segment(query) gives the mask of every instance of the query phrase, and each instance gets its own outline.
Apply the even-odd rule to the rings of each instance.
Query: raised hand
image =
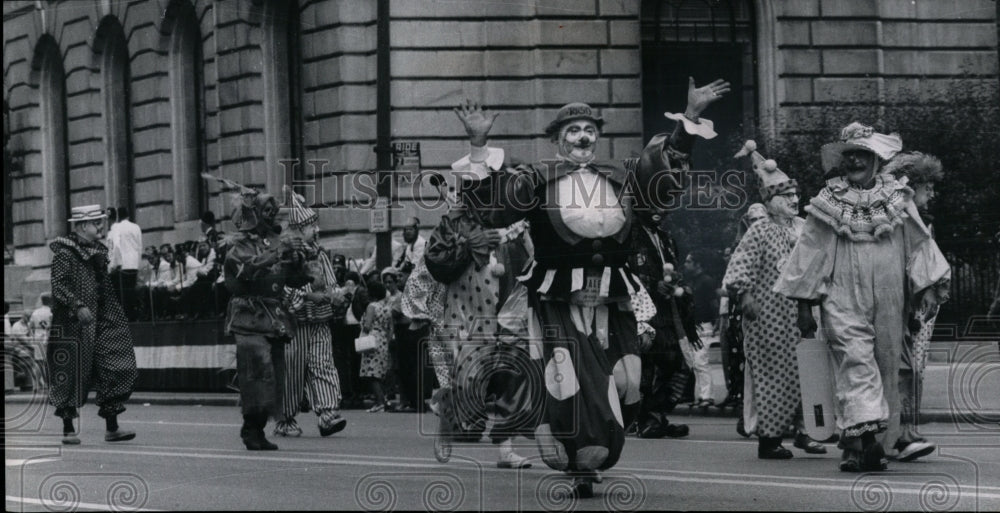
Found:
[[[467,99],[465,104],[453,109],[456,115],[463,124],[473,146],[485,146],[488,135],[499,113],[488,113],[483,111],[480,105]]]
[[[718,79],[707,85],[696,89],[694,78],[689,76],[689,81],[687,107],[684,115],[693,121],[698,121],[700,114],[712,103],[720,99],[730,91],[730,84],[722,79]]]

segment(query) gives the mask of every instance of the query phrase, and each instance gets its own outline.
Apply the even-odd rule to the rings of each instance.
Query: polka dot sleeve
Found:
[[[756,277],[756,268],[761,256],[762,236],[762,222],[758,222],[748,230],[733,253],[729,262],[723,282],[723,286],[731,293],[742,293],[753,288]]]

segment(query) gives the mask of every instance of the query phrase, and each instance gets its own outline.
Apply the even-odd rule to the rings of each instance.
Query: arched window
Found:
[[[174,201],[174,221],[186,221],[198,219],[200,214],[207,206],[207,189],[199,175],[205,170],[203,80],[202,39],[197,16],[191,3],[186,0],[174,0],[168,9],[168,22],[166,27],[169,37],[170,64],[172,149]]]
[[[266,186],[269,191],[280,191],[281,185],[292,182],[296,178],[303,176],[303,166],[282,165],[282,161],[295,160],[302,162],[299,18],[298,2],[290,2],[271,0],[266,3],[263,19],[264,30],[263,53],[265,138],[266,146]]]
[[[688,76],[693,76],[699,86],[717,78],[724,78],[732,84],[732,91],[728,97],[712,106],[706,114],[714,123],[719,134],[751,136],[757,119],[755,96],[755,61],[754,10],[747,0],[646,0],[642,2],[641,19],[644,132],[646,139],[666,128],[662,112],[684,112]],[[710,141],[699,141],[700,150],[693,156],[693,167],[703,169],[715,168],[721,155],[730,155],[726,136]]]
[[[44,215],[44,231],[47,239],[66,234],[68,213],[69,194],[67,127],[65,76],[62,55],[56,42],[50,36],[44,36],[39,41],[36,47],[33,63],[38,74],[39,97],[39,105],[41,117],[41,151]]]
[[[111,16],[106,16],[98,28],[94,48],[99,57],[99,65],[101,72],[101,89],[103,112],[105,123],[105,181],[108,206],[127,206],[131,212],[135,212],[135,185],[132,154],[131,127],[130,61],[125,34],[118,20]]]

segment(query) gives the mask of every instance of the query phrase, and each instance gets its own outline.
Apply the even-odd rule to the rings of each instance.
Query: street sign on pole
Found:
[[[386,197],[378,197],[374,205],[370,211],[370,220],[369,231],[372,233],[386,233],[390,231],[390,221],[388,205],[390,200]]]
[[[420,142],[392,142],[393,154],[393,168],[398,173],[407,172],[412,176],[419,173],[421,161]]]

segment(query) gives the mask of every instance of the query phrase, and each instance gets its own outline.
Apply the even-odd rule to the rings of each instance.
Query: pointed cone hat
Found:
[[[777,165],[773,159],[766,159],[756,151],[757,146],[754,140],[748,140],[734,158],[749,156],[753,164],[753,169],[759,180],[761,197],[765,202],[769,200],[775,195],[791,189],[797,189],[798,185],[796,180],[789,178]]]

